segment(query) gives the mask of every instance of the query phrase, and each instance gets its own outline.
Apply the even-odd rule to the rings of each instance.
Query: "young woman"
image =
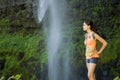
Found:
[[[100,55],[107,45],[107,42],[94,31],[94,29],[93,22],[89,20],[85,20],[87,21],[84,21],[83,26],[83,30],[87,32],[85,35],[85,40],[84,41],[86,48],[86,54],[85,52],[86,58],[86,63],[88,71],[88,76],[89,80],[96,80],[94,72],[96,67],[96,65],[99,59],[99,55]],[[100,49],[98,51],[96,48],[96,43],[97,45],[96,41],[97,39],[100,43],[101,42],[102,45]]]

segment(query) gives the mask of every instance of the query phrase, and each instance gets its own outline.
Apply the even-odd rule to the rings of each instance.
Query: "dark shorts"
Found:
[[[99,58],[89,58],[91,59],[86,59],[86,63],[93,63],[97,64],[97,63],[99,60]]]

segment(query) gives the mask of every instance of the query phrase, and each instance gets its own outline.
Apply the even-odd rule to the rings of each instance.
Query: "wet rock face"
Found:
[[[4,8],[9,7],[22,5],[23,4],[27,5],[34,4],[35,1],[31,0],[0,0],[0,8]]]
[[[35,23],[34,18],[35,20],[34,16],[33,12],[35,11],[32,11],[36,8],[33,8],[37,5],[35,5],[35,1],[31,0],[0,0],[0,19],[6,18],[9,19],[10,25],[9,23],[10,27],[15,27],[13,26],[18,27],[20,28],[21,26],[24,27],[30,27],[36,25],[36,21]]]
[[[18,5],[25,3],[27,0],[0,0],[0,8],[8,7],[9,6],[13,6],[17,4]]]
[[[28,13],[27,17],[33,17],[33,6],[35,1],[31,0],[0,0],[0,15],[6,14],[5,15],[5,16],[11,14],[9,13],[13,14],[11,13],[17,11],[15,10],[25,9]],[[4,17],[4,16],[3,15],[3,17]]]

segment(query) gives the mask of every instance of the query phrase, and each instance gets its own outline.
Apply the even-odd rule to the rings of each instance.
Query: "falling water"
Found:
[[[69,63],[69,47],[65,47],[63,46],[64,44],[63,39],[65,23],[68,20],[64,19],[66,18],[65,12],[66,13],[65,7],[66,9],[66,4],[65,0],[39,0],[38,14],[38,18],[39,22],[41,22],[45,16],[46,15],[46,11],[48,11],[48,15],[47,15],[49,19],[48,19],[43,22],[44,26],[43,26],[45,31],[47,44],[48,61],[48,76],[49,80],[69,80],[69,70],[70,72]],[[64,52],[61,57],[60,55],[62,52],[63,47],[67,49],[64,49],[63,52]]]
[[[37,11],[38,15],[37,18],[38,16],[38,21],[41,22],[43,18],[48,7],[48,5],[47,0],[39,0],[38,3],[38,13]]]

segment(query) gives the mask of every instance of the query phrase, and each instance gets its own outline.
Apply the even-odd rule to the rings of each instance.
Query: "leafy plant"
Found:
[[[13,75],[8,78],[7,80],[23,80],[21,78],[22,74],[16,74],[18,75]],[[1,80],[5,80],[5,77],[3,75],[0,79]]]
[[[120,80],[119,76],[118,76],[113,79],[114,80]]]

